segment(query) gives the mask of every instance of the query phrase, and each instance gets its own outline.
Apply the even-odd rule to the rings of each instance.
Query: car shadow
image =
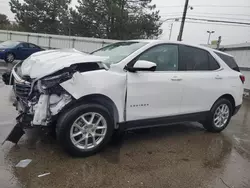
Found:
[[[162,147],[166,146],[166,147],[175,145],[176,146],[183,144],[189,143],[193,147],[194,143],[191,142],[197,142],[195,148],[199,143],[201,147],[206,144],[207,144],[206,148],[208,148],[212,141],[214,142],[218,138],[220,143],[228,143],[228,141],[223,134],[209,133],[204,130],[199,123],[184,123],[182,124],[176,124],[163,126],[159,127],[149,128],[134,130],[129,130],[122,133],[117,136],[113,136],[109,143],[101,152],[96,154],[103,158],[110,163],[117,164],[120,162],[120,156],[123,155],[122,150],[128,150],[128,152],[124,154],[129,157],[131,155],[133,158],[133,147],[144,147],[145,151],[148,155],[155,154],[162,152],[154,148]],[[46,130],[37,129],[33,129],[27,131],[24,137],[20,141],[18,145],[14,145],[9,151],[8,156],[15,154],[19,151],[23,151],[20,153],[25,153],[34,151],[37,153],[42,153],[42,155],[46,156],[46,152],[53,153],[61,158],[71,158],[71,156],[67,155],[62,149],[56,139]],[[173,154],[179,152],[169,147],[168,153]],[[149,145],[149,148],[145,147],[145,146]]]
[[[167,153],[174,154],[179,152],[174,150],[171,146],[176,146],[190,143],[192,148],[194,144],[198,148],[200,147],[209,150],[214,147],[209,147],[216,139],[220,140],[219,147],[224,147],[223,144],[226,145],[226,148],[232,148],[228,146],[229,141],[223,134],[209,133],[205,131],[199,123],[183,123],[181,124],[175,124],[152,128],[134,130],[126,131],[122,134],[118,136],[112,138],[108,146],[105,150],[100,153],[100,157],[101,156],[111,163],[119,164],[121,153],[124,147],[126,148],[135,146],[136,145],[141,145],[143,147],[150,144],[149,148],[145,147],[146,153],[149,155],[161,153],[160,149],[155,149],[157,148],[166,146],[168,148]],[[129,152],[125,154],[126,156],[134,155],[133,152]],[[216,150],[222,150],[217,148],[216,148]]]

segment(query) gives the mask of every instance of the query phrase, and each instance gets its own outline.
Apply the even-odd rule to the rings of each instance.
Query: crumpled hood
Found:
[[[66,67],[68,67],[74,64],[80,63],[97,62],[101,62],[104,60],[108,58],[109,57],[103,57],[91,55],[84,53],[81,52],[74,49],[62,49],[60,50],[48,50],[35,53],[31,55],[31,56],[24,60],[21,66],[21,72],[23,76],[30,76],[30,78],[40,78],[53,73]]]

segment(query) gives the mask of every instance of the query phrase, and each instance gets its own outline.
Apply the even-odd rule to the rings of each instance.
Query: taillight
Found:
[[[243,75],[241,75],[239,76],[243,84],[244,84],[245,80],[245,76]]]

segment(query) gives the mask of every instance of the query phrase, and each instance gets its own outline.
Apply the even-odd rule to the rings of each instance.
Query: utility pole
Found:
[[[70,41],[71,35],[71,25],[69,20],[68,25],[68,30],[69,44],[69,48],[71,48],[71,39]]]
[[[172,29],[173,27],[173,22],[172,24],[171,22],[170,27],[169,40],[171,40]]]
[[[221,40],[221,36],[218,37],[217,45],[217,49],[221,48],[220,47]]]
[[[207,43],[209,46],[211,34],[215,32],[216,31],[207,31],[208,35],[208,39]]]
[[[174,20],[170,25],[170,31],[169,36],[169,40],[171,40],[172,31],[174,22],[180,21],[179,20],[179,18],[175,18]]]
[[[188,4],[189,0],[186,0],[184,7],[183,13],[182,20],[179,33],[177,40],[180,41],[182,40],[182,36],[185,22],[187,10],[188,8]]]

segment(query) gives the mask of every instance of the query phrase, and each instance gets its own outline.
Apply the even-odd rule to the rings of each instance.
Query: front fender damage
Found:
[[[86,96],[99,95],[99,94],[105,96],[111,100],[114,104],[118,112],[117,122],[121,122],[124,121],[124,117],[126,105],[125,103],[126,91],[126,73],[122,72],[109,71],[103,70],[93,71],[82,73],[76,72],[72,77],[72,78],[60,84],[74,99],[78,100]]]

